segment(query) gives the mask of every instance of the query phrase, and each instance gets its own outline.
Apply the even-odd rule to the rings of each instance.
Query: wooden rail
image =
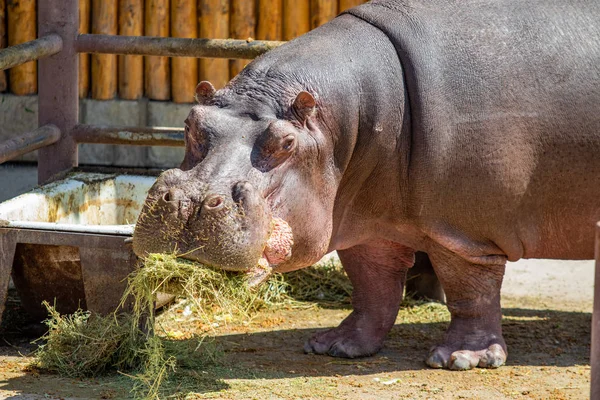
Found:
[[[192,102],[192,88],[198,78],[210,80],[218,87],[243,68],[245,63],[226,59],[251,59],[285,42],[278,40],[291,34],[301,34],[311,26],[318,26],[330,19],[343,7],[349,7],[363,0],[306,0],[295,3],[285,0],[198,0],[203,12],[198,13],[196,0],[40,0],[37,27],[40,38],[14,44],[31,34],[32,17],[35,11],[35,0],[8,1],[0,0],[0,72],[12,67],[9,84],[15,93],[31,93],[38,81],[23,79],[20,86],[12,81],[14,76],[29,76],[31,71],[23,68],[39,59],[39,129],[0,144],[0,163],[39,148],[38,181],[43,183],[59,173],[77,165],[77,143],[180,146],[184,145],[182,129],[128,128],[78,125],[78,98],[90,92],[94,99],[111,99],[119,93],[121,97],[135,99],[142,96],[141,74],[145,76],[145,95],[151,99],[167,100],[171,98],[171,83],[177,92],[172,97],[179,102]],[[198,38],[197,22],[183,16],[201,15],[201,36],[234,36],[240,39]],[[9,47],[4,49],[7,28],[13,39],[8,41]],[[0,75],[0,89],[6,89],[5,75]],[[141,36],[142,16],[145,24],[144,34],[157,36]],[[202,58],[198,77],[197,61],[190,57]],[[146,57],[145,68],[142,72],[142,56]],[[277,40],[254,40],[254,36]],[[171,60],[167,57],[189,57],[185,59]],[[294,10],[299,12],[296,19],[291,18]],[[5,25],[5,9],[9,13]],[[176,37],[165,37],[170,33]]]
[[[284,43],[276,41],[251,41],[228,39],[197,39],[175,38],[125,36],[107,35],[95,35],[85,34],[77,37],[76,44],[77,52],[101,54],[132,54],[174,57],[233,58],[252,59]]]
[[[57,127],[53,125],[45,125],[35,130],[18,136],[0,143],[0,164],[12,159],[55,143],[60,139],[61,133]]]
[[[51,34],[47,36],[0,50],[0,70],[3,70],[11,68],[48,56],[55,54],[61,51],[63,45],[61,37],[55,34]]]
[[[113,144],[117,145],[162,146],[180,147],[185,146],[184,137],[184,130],[180,128],[161,128],[119,127],[93,126],[81,124],[75,127],[72,133],[74,140],[78,143]]]
[[[225,58],[238,57],[252,58],[283,43],[271,41],[150,37],[91,34],[77,35],[80,0],[46,0],[40,3],[41,14],[38,26],[41,37],[32,41],[9,47],[0,51],[0,70],[15,67],[40,58],[39,71],[40,86],[39,99],[39,129],[10,140],[0,143],[0,163],[39,148],[38,181],[43,184],[57,174],[77,165],[77,143],[99,143],[141,145],[181,146],[185,144],[182,129],[127,128],[78,125],[78,99],[82,84],[79,78],[78,62],[81,58],[79,52],[90,52],[95,56],[119,53],[127,55],[184,56],[209,56]],[[110,90],[102,90],[92,85],[92,95],[103,98],[114,95],[113,60],[94,57],[92,61],[92,75],[111,78]],[[117,3],[101,2],[92,0],[92,7],[104,13]],[[103,25],[93,25],[92,31],[112,30],[114,25],[110,18],[106,18]]]
[[[326,22],[345,9],[361,4],[366,0],[79,0],[79,33],[133,36],[151,36],[193,39],[199,37],[215,39],[251,39],[275,41],[290,40]],[[129,100],[135,100],[145,96],[151,99],[170,100],[179,103],[189,103],[193,101],[193,89],[200,79],[209,79],[219,88],[238,73],[255,55],[237,58],[234,53],[231,60],[199,60],[175,58],[170,60],[166,57],[182,57],[178,55],[156,54],[145,56],[134,54],[117,55],[105,53],[82,53],[79,57],[79,72],[78,93],[80,98],[109,99],[117,97]],[[22,0],[16,1],[0,0],[0,48],[35,39],[36,0]],[[32,62],[10,70],[8,76],[0,70],[0,92],[11,91],[16,94],[34,94],[37,90],[36,63]],[[47,0],[37,0],[38,5]]]

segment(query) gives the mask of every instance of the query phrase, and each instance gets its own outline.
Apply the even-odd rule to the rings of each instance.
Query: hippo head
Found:
[[[316,123],[317,103],[312,94],[299,88],[291,93],[289,89],[277,96],[267,96],[260,84],[243,84],[243,78],[237,78],[217,93],[209,82],[201,82],[196,89],[198,104],[194,106],[185,122],[185,157],[180,167],[163,173],[150,190],[136,226],[133,243],[135,253],[141,257],[149,253],[171,253],[222,269],[248,272],[254,280],[262,281],[273,269],[284,272],[312,264],[326,253],[332,232],[331,218],[336,187],[332,163],[331,142]]]

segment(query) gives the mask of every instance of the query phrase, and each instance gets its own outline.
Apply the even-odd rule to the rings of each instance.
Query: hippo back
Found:
[[[600,164],[596,161],[600,150],[600,56],[600,10],[596,1],[566,2],[562,1],[398,0],[375,0],[346,12],[381,29],[393,43],[403,67],[410,102],[412,122],[410,158],[410,175],[413,213],[425,216],[430,220],[439,220],[474,239],[495,242],[514,259],[525,257],[581,258],[591,256],[594,220],[600,219]],[[582,243],[569,249],[552,244],[564,240]]]

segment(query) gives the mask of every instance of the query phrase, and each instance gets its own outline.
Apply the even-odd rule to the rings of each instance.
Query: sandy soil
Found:
[[[509,348],[508,365],[497,370],[476,370],[465,372],[453,372],[427,369],[423,361],[430,346],[440,339],[450,317],[444,307],[434,303],[404,306],[382,352],[372,357],[356,360],[346,360],[303,354],[301,350],[304,340],[316,330],[337,325],[350,311],[347,305],[323,305],[301,310],[293,309],[261,313],[250,324],[220,327],[215,339],[224,350],[224,359],[220,364],[181,371],[172,390],[178,398],[195,399],[438,399],[582,399],[589,397],[589,360],[590,328],[593,293],[593,262],[563,262],[534,260],[515,263],[508,266],[503,290],[504,332]],[[20,335],[5,335],[4,340],[0,339],[0,399],[127,399],[130,383],[127,378],[116,376],[82,380],[66,379],[27,370],[32,358],[25,356],[33,347]],[[183,317],[178,320],[182,330],[193,326]]]

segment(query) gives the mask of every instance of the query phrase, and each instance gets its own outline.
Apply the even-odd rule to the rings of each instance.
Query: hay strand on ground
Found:
[[[109,316],[98,316],[85,311],[80,311],[68,316],[61,315],[46,302],[50,318],[45,322],[49,329],[37,351],[37,367],[69,377],[89,377],[116,370],[135,379],[134,392],[136,398],[158,399],[162,384],[178,366],[199,368],[204,363],[214,363],[217,352],[206,347],[206,337],[200,337],[195,348],[180,355],[169,340],[156,336],[156,326],[154,303],[157,292],[173,294],[186,299],[194,305],[194,310],[208,326],[215,321],[215,316],[225,313],[233,317],[249,318],[261,309],[285,306],[297,306],[300,301],[314,301],[347,302],[351,292],[351,286],[339,263],[330,262],[284,275],[275,274],[264,284],[255,289],[249,287],[243,274],[217,270],[169,255],[152,254],[145,261],[143,266],[132,273],[128,279],[128,286],[118,310]],[[132,310],[126,313],[122,310]]]

